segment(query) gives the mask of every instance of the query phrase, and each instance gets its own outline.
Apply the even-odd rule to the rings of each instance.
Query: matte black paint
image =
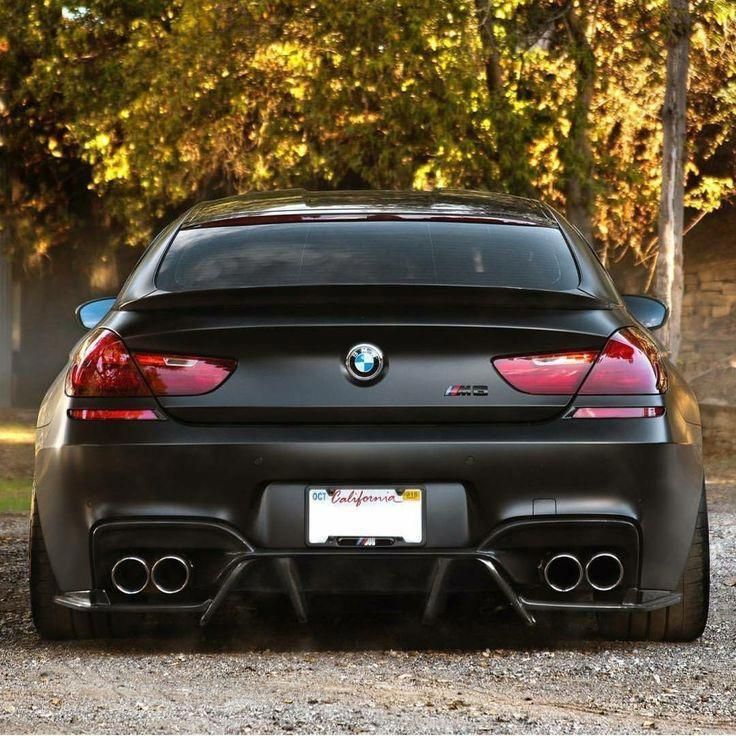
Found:
[[[35,488],[41,522],[54,573],[63,593],[106,587],[105,553],[92,544],[110,523],[132,520],[131,546],[145,544],[141,521],[218,523],[264,555],[293,556],[307,588],[318,589],[325,565],[347,565],[348,574],[391,590],[429,589],[433,558],[482,550],[519,590],[541,596],[536,558],[569,546],[569,524],[589,525],[591,531],[576,537],[586,550],[612,544],[628,562],[625,587],[594,599],[617,606],[627,594],[643,601],[655,591],[673,592],[682,573],[704,483],[698,403],[674,366],[668,365],[670,384],[665,396],[592,397],[530,396],[512,390],[490,364],[495,355],[599,347],[618,329],[635,323],[591,252],[582,252],[563,221],[559,221],[578,258],[581,286],[569,294],[480,293],[457,290],[411,292],[405,299],[385,300],[378,289],[366,305],[328,290],[289,305],[283,290],[241,290],[228,294],[170,295],[155,290],[155,269],[176,228],[249,215],[346,209],[351,196],[286,193],[267,199],[252,197],[199,206],[170,226],[148,249],[102,325],[118,332],[131,349],[232,357],[240,361],[234,375],[219,389],[204,396],[161,399],[71,399],[64,394],[62,372],[50,389],[39,412]],[[317,484],[418,484],[427,489],[427,526],[423,557],[391,548],[361,559],[359,551],[311,560],[305,541],[304,488]],[[471,194],[391,196],[373,193],[356,195],[349,208],[360,213],[430,209],[460,203],[470,215],[545,224],[558,222],[555,213],[540,204]],[[359,341],[378,344],[391,364],[384,381],[358,387],[344,376],[344,353]],[[83,422],[67,419],[67,409],[104,406],[156,407],[167,419],[159,422]],[[616,420],[572,420],[567,417],[575,406],[665,406],[662,418]],[[240,586],[255,590],[281,583],[275,570],[259,563],[245,570]],[[488,385],[488,395],[444,397],[445,388],[453,383]],[[509,544],[508,529],[524,524],[525,543]],[[185,533],[171,538],[183,549],[192,542]]]

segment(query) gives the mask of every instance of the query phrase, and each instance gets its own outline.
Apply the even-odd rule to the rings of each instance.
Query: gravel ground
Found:
[[[596,639],[590,620],[583,619],[563,635],[554,621],[541,631],[528,631],[503,613],[483,617],[452,613],[435,629],[422,628],[412,607],[389,608],[358,603],[338,616],[333,609],[306,627],[295,624],[287,607],[239,614],[236,625],[194,633],[187,639],[164,636],[140,640],[45,644],[38,640],[27,615],[25,518],[0,515],[0,732],[356,732],[431,733],[640,732],[648,730],[683,733],[736,731],[736,612],[736,485],[716,482],[709,487],[713,561],[711,618],[702,640],[686,645],[606,643]]]

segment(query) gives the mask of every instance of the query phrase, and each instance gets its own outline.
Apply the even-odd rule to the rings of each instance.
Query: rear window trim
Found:
[[[549,289],[536,289],[543,291],[565,293],[583,290],[583,274],[578,256],[568,235],[557,218],[552,219],[548,224],[520,218],[507,218],[483,215],[477,217],[465,215],[413,213],[354,213],[346,212],[341,214],[329,213],[321,213],[298,214],[280,213],[276,215],[252,215],[222,220],[212,220],[187,226],[178,227],[164,248],[153,275],[153,285],[155,290],[165,291],[158,284],[161,269],[179,233],[191,230],[225,227],[244,227],[259,225],[300,223],[357,222],[438,222],[518,226],[554,230],[560,233],[563,241],[569,252],[577,274],[577,285],[565,290]],[[436,284],[445,288],[474,288],[478,289],[505,288],[523,291],[526,287],[495,287],[484,285],[470,285]],[[294,287],[290,284],[270,285],[254,285],[239,287],[243,289],[264,288],[274,289]],[[420,286],[423,284],[408,284],[400,282],[387,282],[382,286]],[[190,292],[203,291],[207,289],[186,289],[181,292]],[[365,286],[366,284],[354,283],[340,286]],[[302,286],[316,286],[316,284],[302,284]]]

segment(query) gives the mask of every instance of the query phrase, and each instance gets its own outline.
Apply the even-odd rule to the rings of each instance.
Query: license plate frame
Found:
[[[391,538],[395,540],[388,548],[405,547],[416,547],[424,545],[426,541],[426,522],[427,490],[422,484],[389,484],[361,485],[331,484],[312,484],[305,487],[305,544],[311,547],[336,547],[351,546],[340,544],[339,539],[352,538],[382,539]],[[319,500],[320,504],[328,497],[333,497],[336,492],[340,492],[348,498],[347,494],[353,493],[354,499],[344,501],[350,506],[355,505],[356,494],[362,494],[359,506],[370,503],[370,497],[391,492],[402,497],[401,505],[417,503],[418,509],[408,507],[405,513],[402,509],[402,514],[413,517],[411,530],[404,530],[409,539],[403,534],[401,539],[396,539],[397,534],[389,533],[396,530],[388,525],[383,533],[370,534],[367,530],[361,530],[365,533],[348,533],[356,529],[347,529],[348,534],[334,528],[335,533],[329,534],[324,538],[324,523],[320,522],[317,529],[313,530],[312,526],[315,516],[312,505],[318,501],[312,498],[312,493],[323,493],[326,497]],[[356,544],[352,546],[374,548],[373,544]],[[412,498],[406,498],[407,493],[412,494]],[[353,519],[359,518],[353,511]],[[372,530],[378,532],[378,527]]]

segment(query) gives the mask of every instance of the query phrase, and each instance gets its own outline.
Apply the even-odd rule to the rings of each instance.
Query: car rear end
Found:
[[[405,216],[374,213],[350,217],[181,223],[151,248],[109,315],[73,351],[69,367],[48,392],[39,420],[36,486],[37,507],[62,606],[81,611],[195,611],[205,623],[232,592],[284,591],[304,619],[311,593],[372,591],[425,593],[427,619],[436,615],[447,591],[493,590],[529,623],[541,609],[647,612],[675,604],[703,489],[699,418],[694,397],[647,332],[631,317],[588,247],[549,211],[547,220]]]

